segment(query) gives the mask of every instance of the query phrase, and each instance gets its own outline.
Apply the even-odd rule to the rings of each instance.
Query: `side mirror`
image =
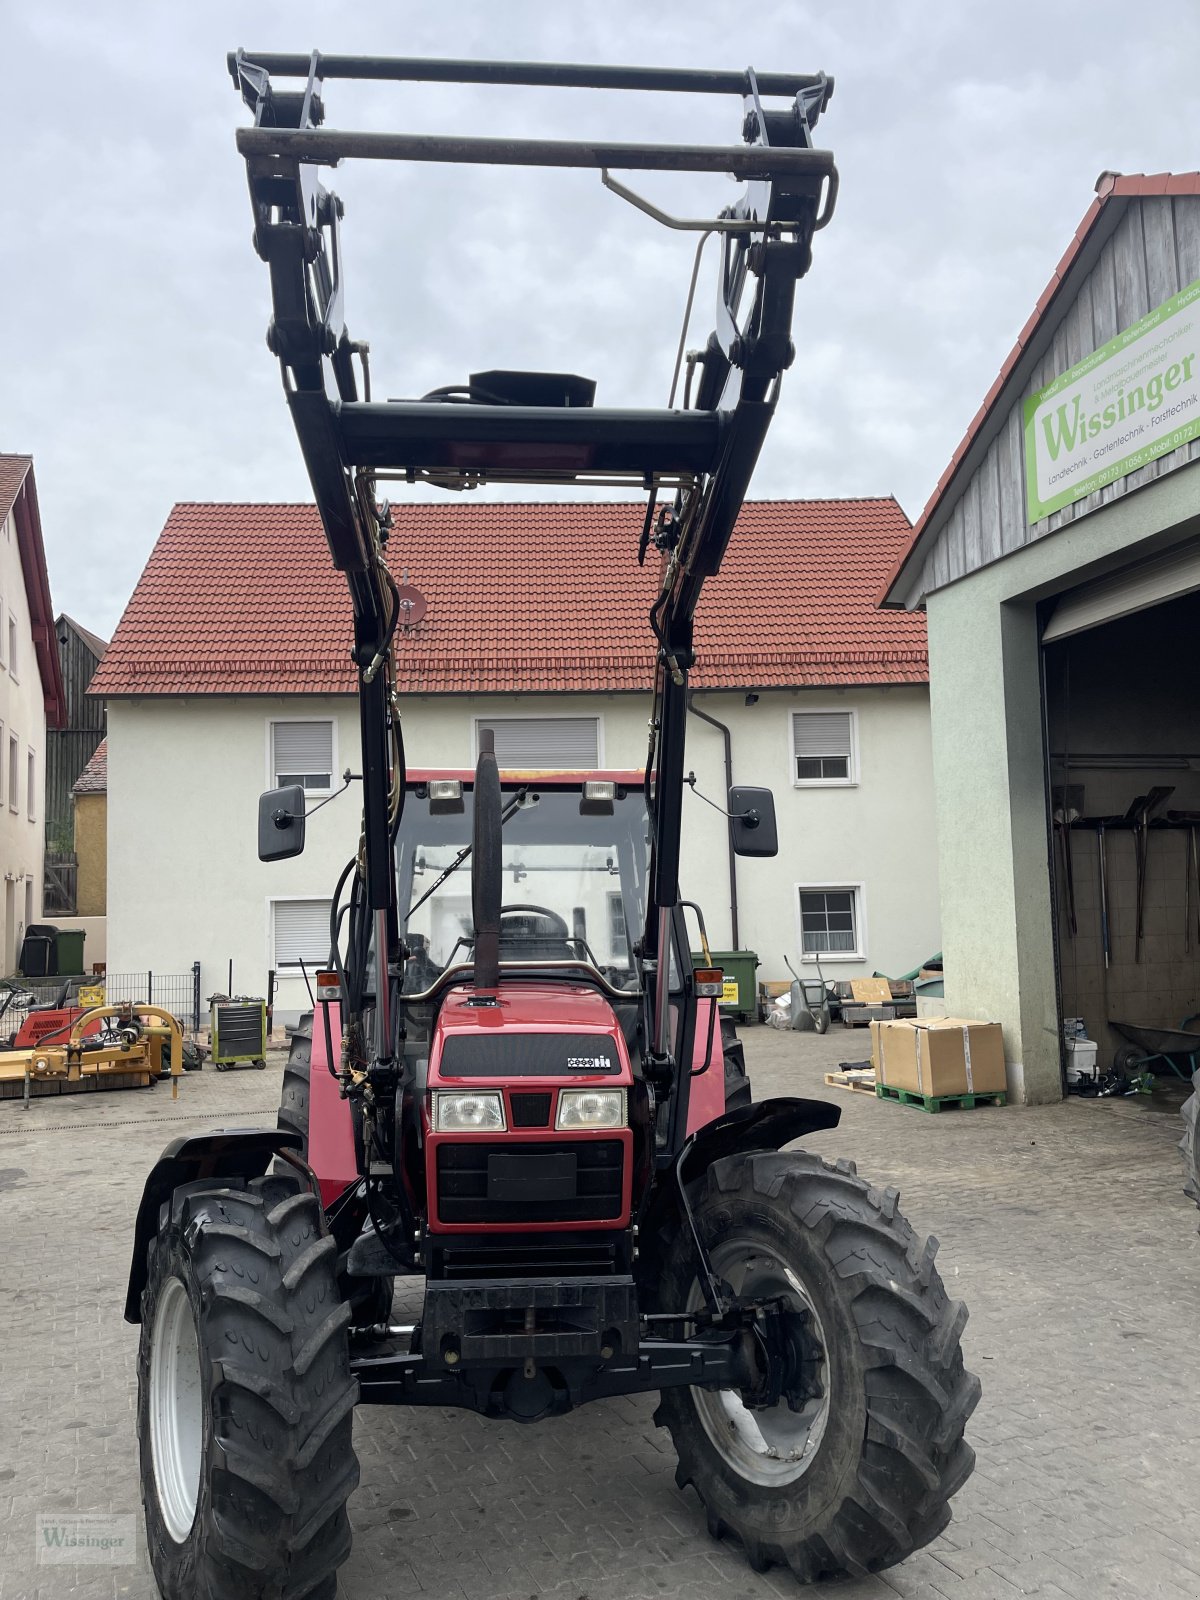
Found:
[[[265,792],[260,796],[258,814],[258,854],[261,861],[283,860],[298,855],[304,850],[305,836],[305,792],[301,785],[290,785]]]
[[[766,788],[734,786],[729,791],[728,803],[729,821],[734,851],[738,856],[757,857],[770,857],[778,854],[778,839],[776,818],[772,791]]]

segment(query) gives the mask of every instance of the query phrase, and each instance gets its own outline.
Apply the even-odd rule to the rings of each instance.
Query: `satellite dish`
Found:
[[[405,584],[398,587],[397,596],[399,611],[398,628],[405,633],[411,633],[424,617],[427,609],[427,601],[423,594],[414,586]]]

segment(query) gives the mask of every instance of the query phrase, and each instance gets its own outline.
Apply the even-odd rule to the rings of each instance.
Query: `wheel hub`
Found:
[[[155,1487],[166,1530],[177,1544],[185,1541],[195,1519],[203,1452],[203,1402],[198,1344],[192,1307],[183,1283],[173,1276],[165,1281],[152,1327],[149,1385],[150,1446]]]
[[[771,1251],[745,1239],[726,1238],[709,1251],[714,1271],[730,1285],[740,1303],[757,1302],[764,1307],[753,1331],[760,1382],[748,1390],[692,1390],[699,1420],[719,1453],[742,1478],[759,1485],[777,1487],[795,1481],[807,1471],[823,1438],[829,1414],[827,1348],[820,1318],[796,1272]],[[692,1299],[699,1300],[698,1285]]]

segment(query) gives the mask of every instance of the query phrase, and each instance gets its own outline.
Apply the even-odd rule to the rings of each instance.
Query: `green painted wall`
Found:
[[[1200,533],[1200,461],[1180,469],[927,597],[935,793],[947,1009],[951,1015],[999,1020],[1004,1028],[1013,1095],[1036,1104],[1061,1095],[1037,625],[1037,601]]]

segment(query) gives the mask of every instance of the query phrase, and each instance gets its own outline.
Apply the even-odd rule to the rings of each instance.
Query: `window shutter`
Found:
[[[797,758],[843,757],[848,760],[851,754],[851,717],[849,712],[798,712],[793,714],[794,753]]]
[[[330,951],[329,921],[330,902],[321,898],[273,902],[275,963],[277,967],[298,965],[302,959],[306,964],[322,965],[328,960]]]
[[[272,724],[274,774],[277,782],[285,778],[297,781],[309,780],[305,787],[329,787],[332,777],[333,755],[333,721],[279,721]]]
[[[534,769],[552,770],[561,768],[591,770],[599,766],[599,718],[590,716],[580,717],[508,717],[478,720],[478,730],[490,729],[494,732],[496,757],[499,767],[519,770]]]

